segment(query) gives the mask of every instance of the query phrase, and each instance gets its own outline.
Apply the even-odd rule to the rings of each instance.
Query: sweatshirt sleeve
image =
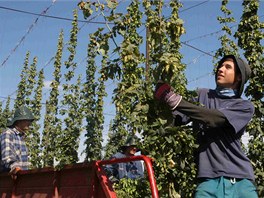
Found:
[[[186,101],[187,100],[182,99],[177,108],[175,110],[187,116],[192,120],[194,120],[200,123],[205,124],[207,128],[212,128],[224,126],[229,125],[229,123],[226,117],[223,113],[216,109],[210,109],[203,107],[198,106]]]
[[[235,132],[237,133],[244,129],[253,116],[254,112],[254,108],[253,104],[249,101],[245,100],[239,100],[235,103],[234,103],[227,108],[222,108],[218,110],[226,117],[226,118],[230,124],[234,129]]]

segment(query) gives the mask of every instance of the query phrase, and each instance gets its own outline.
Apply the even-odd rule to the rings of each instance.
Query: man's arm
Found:
[[[195,105],[191,103],[186,101],[187,100],[182,99],[178,106],[177,105],[176,110],[191,118],[191,119],[199,122],[206,125],[209,128],[213,128],[228,125],[229,123],[224,114],[218,110],[216,109],[209,109]]]
[[[165,83],[161,82],[159,82],[156,87],[155,94],[155,98],[165,103],[169,106],[172,111],[178,111],[183,114],[187,116],[191,119],[199,122],[206,125],[209,128],[213,128],[221,126],[228,125],[229,123],[225,115],[221,112],[215,109],[209,109],[195,105],[186,101],[179,95],[174,92],[171,86]]]
[[[13,139],[14,139],[12,134],[8,132],[3,132],[5,133],[1,134],[1,159],[5,169],[8,170],[10,170],[11,173],[14,172],[16,173],[17,168],[20,168],[20,166],[19,162],[17,162],[15,149],[14,146]]]

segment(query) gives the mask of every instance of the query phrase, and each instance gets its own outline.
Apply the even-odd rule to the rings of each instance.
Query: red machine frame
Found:
[[[23,171],[19,172],[17,178],[14,182],[8,173],[4,173],[0,174],[0,198],[46,198],[50,197],[55,198],[68,197],[79,197],[102,198],[106,197],[109,198],[115,198],[117,197],[112,187],[112,183],[108,178],[103,168],[104,165],[118,163],[142,160],[145,162],[145,166],[148,174],[152,196],[154,198],[158,198],[158,192],[154,175],[151,158],[141,155],[127,158],[97,161],[90,163],[80,163],[66,166],[61,170],[56,170],[52,168],[46,168]]]

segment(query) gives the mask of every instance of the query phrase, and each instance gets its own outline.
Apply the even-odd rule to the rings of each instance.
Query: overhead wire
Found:
[[[181,13],[197,7],[202,5],[210,1],[211,0],[208,0],[201,2],[187,8],[179,11],[179,13]],[[196,47],[189,44],[188,45],[186,40],[185,42],[179,42],[182,44],[192,48],[193,49],[203,53],[207,55],[212,56],[211,54],[200,49]],[[144,27],[139,33],[139,34],[143,32],[146,28]]]
[[[189,7],[185,9],[179,11],[180,13],[181,11],[181,13],[194,8],[199,6],[210,1],[211,0],[208,0],[204,1]]]
[[[214,57],[213,55],[209,53],[194,46],[186,43],[185,42],[181,42],[182,44],[196,50],[200,52],[209,56]]]
[[[223,31],[224,30],[218,30],[218,31],[207,34],[206,34],[196,37],[193,38],[183,42],[181,43],[185,45],[193,48],[193,46],[187,44],[188,42],[198,39],[204,38],[208,36],[212,36],[219,33]],[[214,75],[212,70],[212,72],[208,72],[202,75],[188,81],[187,82],[187,83],[191,83],[206,77],[209,76],[210,76]],[[238,26],[240,24],[236,24],[232,26],[230,26],[231,29]],[[203,55],[206,54],[212,56],[211,53],[204,53],[204,51],[201,52],[205,54],[201,54]],[[189,64],[190,64],[196,59],[198,59],[196,58],[192,60]],[[260,18],[264,17],[264,15],[262,15],[260,16],[258,17]],[[195,49],[199,51],[201,50],[199,49]],[[214,50],[215,51],[210,51],[212,52],[216,51]],[[199,58],[201,57],[197,57]]]
[[[214,75],[213,72],[208,72],[206,73],[201,75],[191,80],[187,81],[187,83],[191,83],[199,80],[205,77],[209,76],[213,76]]]
[[[37,23],[40,17],[41,16],[37,17],[34,21],[30,26],[27,31],[22,37],[17,44],[11,51],[8,55],[4,60],[1,65],[1,67],[3,67],[7,61],[8,61],[11,56],[23,42],[26,38],[27,34],[28,36],[29,34]],[[41,14],[42,15],[48,12],[49,9],[55,4],[56,0],[53,0],[52,4],[42,11]]]
[[[208,72],[205,74],[203,74],[197,77],[190,80],[187,80],[187,84],[191,83],[195,81],[197,81],[207,76],[213,75],[211,74],[214,72]],[[196,61],[207,54],[201,54],[191,60],[190,62],[186,63],[186,65],[190,66],[192,64],[196,64],[194,63],[198,62]],[[211,51],[211,53],[216,51],[214,50],[215,51]]]
[[[39,14],[22,10],[15,9],[7,7],[1,6],[0,5],[0,9],[4,9],[8,10],[22,13],[27,14],[29,14],[37,16],[42,16],[44,17],[57,19],[62,20],[71,21],[74,19],[69,18],[54,16],[43,14]],[[198,49],[198,48],[191,45],[186,45],[187,43],[193,40],[208,36],[209,35],[213,35],[217,33],[219,33],[223,30],[218,30],[220,31],[215,32],[200,36],[201,37],[196,37],[187,41],[181,43],[189,47],[193,46],[191,47],[196,50]],[[204,4],[205,3],[209,2],[211,0],[207,0],[205,1],[204,1],[188,8],[178,11],[181,13],[185,11],[189,10]],[[105,25],[105,22],[99,22],[83,20],[78,20],[78,22],[88,23],[92,23]],[[203,53],[205,51],[201,50],[197,50],[199,51]],[[238,25],[233,25],[235,26],[231,26],[231,28],[232,28]],[[263,15],[259,17],[262,18],[264,15]],[[110,24],[114,24],[112,23],[107,23]],[[207,54],[210,56],[212,55]]]
[[[57,19],[62,20],[72,21],[73,19],[62,17],[53,16],[44,14],[39,14],[22,10],[15,9],[2,6],[0,6],[0,9],[4,9],[17,12],[39,16],[43,16],[44,17]],[[213,55],[189,44],[186,44],[189,42],[193,40],[208,36],[213,35],[219,33],[224,30],[219,30],[219,31],[211,33],[197,37],[194,38],[180,43],[182,43],[182,44],[192,48],[193,49],[201,52],[202,53],[212,57]],[[205,0],[207,1],[204,1],[195,5],[180,11],[178,12],[183,12],[194,8],[199,6],[205,3],[209,2],[209,0]],[[90,21],[84,20],[78,20],[78,22],[88,23],[103,24],[104,24],[105,26],[106,22],[96,22],[89,20]],[[44,66],[44,69],[47,65],[51,64],[50,63],[54,58],[53,56]],[[230,28],[232,28],[238,25],[235,25]],[[263,17],[264,15],[263,15],[259,17]],[[143,30],[141,32],[145,30],[143,28]],[[12,94],[13,95],[16,91]],[[100,3],[99,0],[98,2]],[[112,23],[107,23],[110,24]],[[109,29],[109,26],[108,27]]]
[[[39,14],[22,10],[10,8],[2,6],[0,6],[0,9],[4,9],[8,10],[22,13],[26,14],[30,14],[32,15],[45,17],[50,18],[64,20],[68,21],[72,21],[74,19],[69,18],[54,16],[43,14]],[[106,22],[99,22],[83,20],[78,20],[78,22],[88,23],[92,23],[106,25],[108,29],[110,30],[109,24],[114,24],[112,23],[108,23],[106,24]],[[181,13],[194,8],[204,4],[205,3],[209,2],[209,0],[207,0],[200,3],[196,4],[195,5],[180,11]],[[199,48],[193,46],[192,48],[196,50]],[[117,46],[116,42],[114,41],[113,41],[115,44]],[[191,47],[190,43],[189,45],[187,45],[187,46]],[[203,50],[200,50],[200,52],[203,52]],[[182,43],[185,45],[187,44],[186,43]],[[98,0],[98,3],[100,3]],[[144,31],[144,30],[145,29],[141,30]],[[104,17],[105,19],[105,16]]]
[[[42,68],[39,68],[41,69],[39,70],[44,69],[55,59],[55,55],[53,56],[46,62]],[[88,22],[91,20],[93,20],[99,16],[101,15],[99,14],[97,14],[97,15],[88,20]],[[87,23],[84,23],[79,29],[80,32],[81,30]],[[11,96],[17,92],[17,90],[16,90],[9,95],[10,96]],[[64,43],[65,46],[67,43]],[[46,93],[42,94],[45,95],[46,95]],[[85,58],[87,58],[86,56]],[[82,61],[83,63],[83,60]]]
[[[38,14],[22,10],[15,9],[1,6],[0,5],[0,9],[4,9],[17,12],[39,16],[41,16],[51,18],[60,19],[62,20],[73,21],[73,19],[62,17],[51,16],[44,14]],[[102,15],[102,12],[100,13],[88,20],[82,21],[84,20],[77,20],[77,22],[81,22],[85,23],[79,29],[79,31],[88,23],[102,24],[106,24],[106,22],[93,22],[92,20],[96,18],[101,15]],[[55,57],[54,55],[51,59],[44,64],[43,69],[47,67],[51,62],[52,61],[53,61]],[[109,28],[108,24],[112,24],[110,23],[107,24],[108,29],[111,31],[110,26]],[[15,90],[11,95],[15,94],[16,92]],[[117,46],[116,42],[114,40],[115,45]],[[119,2],[123,2],[123,0]],[[105,21],[106,19],[104,15]]]
[[[60,17],[52,16],[44,14],[38,14],[26,11],[10,8],[5,7],[1,6],[0,7],[0,8],[9,10],[23,13],[25,14],[29,14],[33,15],[46,17],[51,18],[64,20],[71,21],[74,19],[64,18],[66,17]],[[104,15],[105,22],[93,22],[91,21],[92,19],[88,21],[76,20],[79,22],[85,22],[85,24],[89,23],[104,24],[106,25],[109,30],[110,31],[111,31],[110,27],[107,25],[110,23],[106,23],[106,19]],[[181,12],[183,12],[199,6],[203,4],[208,2],[210,0],[207,0],[185,9],[180,11]],[[197,48],[186,43],[182,43],[192,48],[210,56],[212,56],[213,55],[209,54],[206,52]],[[44,68],[51,63],[52,60],[54,60],[54,57],[53,57],[44,65],[43,69]],[[117,45],[114,39],[113,42],[115,43],[116,47]],[[12,95],[16,93],[16,91],[15,90],[12,94]],[[99,0],[96,1],[100,4]],[[143,28],[143,30],[141,32],[145,30]],[[44,95],[46,94],[45,92]],[[83,79],[82,80],[83,82]]]
[[[220,30],[212,33],[207,34],[197,37],[194,38],[180,43],[182,43],[182,44],[192,48],[196,50],[201,52],[203,54],[200,56],[207,55],[213,57],[213,55],[211,53],[204,51],[189,44],[186,44],[189,42],[196,39],[208,36],[213,36],[211,35],[217,34],[223,31],[224,30]],[[199,79],[203,78],[211,73],[213,72],[210,72],[196,78],[189,81],[188,82],[188,83],[199,80]],[[190,10],[188,9],[193,8],[203,4],[209,1],[209,0],[202,2],[184,10],[182,11]],[[233,28],[237,26],[237,24],[232,26],[230,27]],[[140,33],[144,31],[144,29],[140,31]],[[263,14],[261,17],[260,15],[260,18],[264,16]],[[110,83],[111,86],[114,83]],[[83,77],[82,82],[84,79]],[[99,1],[98,3],[100,3]],[[195,59],[197,59],[196,57]]]
[[[26,14],[42,17],[50,18],[55,19],[68,21],[72,21],[74,19],[63,17],[55,16],[43,14],[40,14],[32,12],[22,10],[18,9],[16,9],[8,7],[0,6],[0,9],[4,9],[7,10],[21,13]],[[78,20],[78,22],[87,23],[99,24],[103,24],[104,26],[105,22],[99,22],[83,20]],[[111,24],[110,22],[109,24]]]
[[[103,113],[103,115],[111,116],[115,116],[115,114],[107,113]],[[3,100],[1,101],[6,101],[8,98],[9,97],[0,96],[0,98],[5,99]],[[10,97],[9,99],[14,101],[18,99],[15,98],[12,98]],[[45,105],[47,104],[42,102],[39,104]]]
[[[110,32],[111,30],[106,21],[106,17],[105,17],[104,13],[100,12],[98,15],[90,19],[91,20],[92,20],[97,17],[101,15],[103,15],[103,16],[105,19],[105,23],[107,27],[109,30]],[[83,61],[87,59],[87,55],[86,57],[82,59],[83,60],[76,65],[80,65]],[[111,114],[104,113],[104,115],[109,115],[113,116],[115,115]],[[114,39],[112,38],[116,46],[117,47],[118,47]],[[50,63],[52,59],[56,58],[55,57],[51,57],[53,58],[47,63]],[[82,83],[84,79],[85,81],[85,76],[81,81]],[[45,95],[49,92],[48,91],[43,94],[44,95]],[[114,82],[108,85],[106,86],[109,86],[113,84]],[[63,105],[61,106],[60,107],[60,108],[64,106]],[[82,28],[86,23],[81,27]],[[76,69],[75,67],[73,71]],[[98,3],[100,4],[99,0]],[[65,79],[64,77],[62,80]],[[59,99],[61,97],[60,95]],[[45,104],[44,102],[43,104]]]
[[[199,39],[205,38],[206,37],[215,35],[220,33],[224,31],[222,29],[220,30],[206,34],[201,35],[190,39],[183,42],[186,43]],[[236,24],[229,27],[231,28],[231,29],[238,26],[240,24]],[[259,18],[263,18],[264,16],[264,15],[260,15]]]
[[[83,24],[79,29],[79,31],[88,23],[92,20],[93,20],[99,16],[103,14],[102,13],[101,11],[100,13],[90,19],[86,21],[87,22]],[[43,69],[47,67],[47,65],[48,65],[50,64],[53,59],[54,61],[55,56],[53,56],[43,67]],[[81,60],[82,61],[77,64],[78,65],[80,65],[83,61],[87,59],[87,56]],[[49,92],[47,91],[44,93],[43,94],[44,96]],[[15,93],[16,93],[17,90],[13,92],[12,95]],[[111,30],[109,26],[108,25],[108,29]],[[66,77],[62,78],[62,80],[66,79],[64,78]],[[84,78],[80,81],[82,81],[86,78]],[[76,69],[75,67],[73,71]],[[70,20],[73,21],[73,19]],[[116,46],[117,46],[117,45],[115,42]],[[106,23],[105,21],[104,24]],[[78,19],[77,21],[79,21]],[[44,102],[43,104],[45,104]]]

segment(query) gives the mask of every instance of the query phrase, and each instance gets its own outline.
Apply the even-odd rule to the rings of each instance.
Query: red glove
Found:
[[[171,86],[169,84],[161,82],[158,82],[156,86],[155,93],[155,98],[158,100],[163,101],[166,95],[167,94],[172,90]]]
[[[179,95],[175,93],[174,94],[172,87],[168,84],[161,81],[156,85],[155,94],[156,95],[154,95],[156,99],[162,102],[164,102],[169,106],[171,110],[173,110],[177,107],[180,102],[182,98],[183,97]]]

